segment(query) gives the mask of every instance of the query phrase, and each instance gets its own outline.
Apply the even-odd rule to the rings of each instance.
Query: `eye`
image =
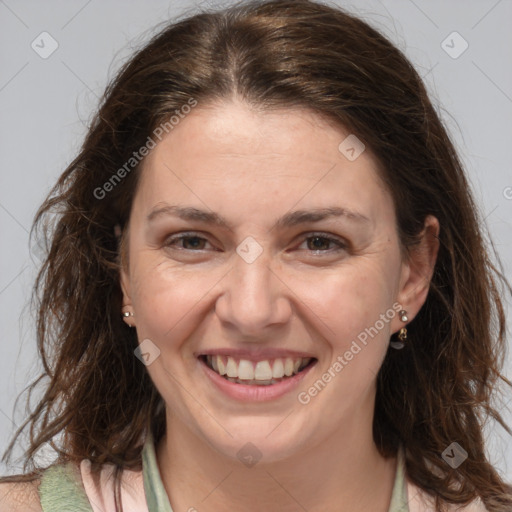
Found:
[[[337,238],[327,235],[323,233],[313,233],[305,239],[303,243],[299,248],[305,243],[307,247],[307,250],[318,253],[332,252],[333,250],[329,246],[335,245],[334,251],[338,251],[343,250],[347,248],[347,244]]]
[[[199,236],[195,233],[181,233],[183,234],[174,235],[166,239],[164,246],[166,247],[175,248],[179,250],[187,250],[196,251],[205,250],[204,243],[209,243],[207,239],[203,237]]]
[[[304,249],[300,246],[306,245],[305,250],[310,252],[319,254],[336,252],[347,249],[347,244],[341,240],[323,233],[314,233],[304,239],[298,249]],[[200,236],[196,233],[192,232],[187,232],[173,235],[167,238],[163,244],[166,248],[196,252],[209,250],[204,246],[210,242],[205,238]]]

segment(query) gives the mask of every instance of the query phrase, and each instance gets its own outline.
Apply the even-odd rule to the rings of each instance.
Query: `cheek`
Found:
[[[342,349],[366,329],[371,326],[380,318],[380,314],[385,312],[391,307],[393,286],[392,277],[389,272],[385,273],[380,262],[368,259],[360,259],[343,265],[332,271],[322,271],[301,275],[300,280],[290,274],[286,282],[304,305],[302,309],[306,315],[313,320],[316,318],[315,324],[333,348]]]
[[[177,349],[182,341],[192,334],[200,323],[200,316],[204,314],[206,308],[211,307],[208,292],[213,289],[222,276],[221,269],[211,270],[189,270],[172,268],[167,262],[159,261],[155,263],[150,255],[146,258],[140,258],[133,266],[132,280],[133,284],[132,299],[137,318],[137,330],[139,341],[149,337],[163,351],[172,351]]]

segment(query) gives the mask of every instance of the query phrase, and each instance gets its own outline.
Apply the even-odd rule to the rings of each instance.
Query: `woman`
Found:
[[[512,384],[499,373],[505,342],[505,319],[497,280],[509,285],[489,260],[474,203],[461,164],[415,70],[395,47],[368,25],[338,9],[305,0],[250,3],[171,24],[128,62],[108,89],[78,157],[70,164],[36,217],[36,227],[52,212],[59,211],[49,236],[52,245],[35,287],[40,293],[38,341],[49,382],[45,395],[24,426],[32,425],[28,463],[43,444],[52,442],[60,456],[50,468],[31,467],[28,474],[4,479],[2,498],[7,510],[188,511],[254,510],[367,511],[472,510],[511,511],[512,489],[486,459],[482,427],[490,415],[512,433],[490,402],[498,380]]]

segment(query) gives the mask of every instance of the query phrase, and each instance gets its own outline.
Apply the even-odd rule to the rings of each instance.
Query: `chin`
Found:
[[[285,429],[278,426],[284,417],[269,422],[269,418],[258,418],[250,417],[244,421],[238,420],[223,424],[233,437],[226,433],[222,438],[211,437],[211,430],[205,437],[209,444],[220,454],[228,458],[241,462],[249,467],[256,465],[270,464],[286,460],[303,448],[306,442],[304,438],[304,429],[296,428],[296,421],[292,429],[287,424]]]

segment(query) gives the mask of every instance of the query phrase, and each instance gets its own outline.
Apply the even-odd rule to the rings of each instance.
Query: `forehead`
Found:
[[[338,146],[349,134],[346,130],[314,112],[304,109],[291,109],[257,110],[238,100],[200,105],[180,120],[164,138],[154,154],[163,153],[168,149],[179,147],[182,151],[187,150],[187,158],[206,154],[229,157],[238,156],[253,159],[263,158],[272,159],[288,157],[293,158],[310,158],[316,161],[331,162],[333,155],[340,157]]]
[[[377,215],[382,208],[389,207],[391,199],[380,178],[376,161],[367,148],[355,159],[349,159],[346,152],[347,140],[358,152],[362,150],[353,135],[316,114],[306,110],[288,110],[257,111],[240,102],[228,102],[197,107],[180,121],[156,146],[145,159],[138,197],[143,199],[148,208],[157,202],[187,198],[208,204],[221,201],[221,207],[227,207],[231,199],[245,197],[246,205],[289,208],[300,200],[302,206],[329,206],[333,203],[343,203],[344,208],[357,204],[366,209],[367,215]]]

